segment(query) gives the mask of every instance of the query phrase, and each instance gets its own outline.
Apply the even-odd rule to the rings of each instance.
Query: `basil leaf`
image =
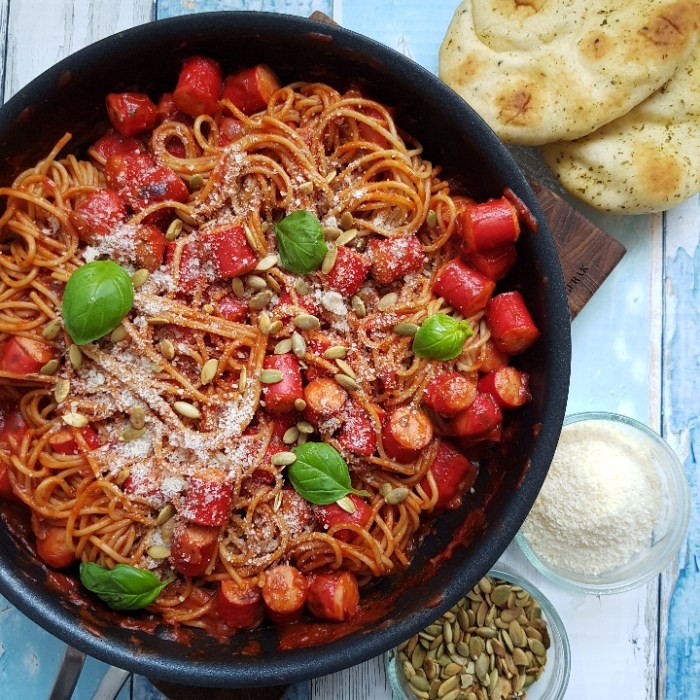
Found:
[[[431,359],[448,360],[456,358],[461,353],[464,341],[472,335],[473,331],[467,321],[459,321],[445,314],[437,313],[428,317],[421,326],[414,337],[412,348],[413,352],[420,357]]]
[[[298,459],[288,467],[289,477],[293,487],[302,497],[316,505],[327,505],[335,502],[350,493],[362,496],[370,496],[366,491],[358,491],[352,488],[348,468],[344,459],[336,449],[327,443],[308,442],[291,449]]]
[[[62,311],[66,329],[76,344],[85,344],[102,337],[116,328],[133,305],[134,295],[131,277],[125,269],[112,260],[89,262],[74,271],[65,287],[62,304]]]
[[[277,238],[279,256],[283,266],[290,271],[299,274],[309,273],[320,268],[328,250],[323,237],[322,226],[316,217],[308,211],[300,210],[288,215],[278,223],[274,225]]]
[[[91,562],[83,562],[80,566],[80,578],[83,585],[109,605],[113,610],[136,610],[148,606],[159,596],[162,591],[174,578],[161,582],[156,575],[149,571],[122,564],[117,565],[111,570]]]

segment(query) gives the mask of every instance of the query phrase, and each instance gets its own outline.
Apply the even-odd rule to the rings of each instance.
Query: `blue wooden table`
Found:
[[[688,537],[676,562],[647,586],[622,595],[598,598],[571,595],[542,580],[512,545],[502,559],[543,589],[556,606],[568,630],[572,648],[572,676],[566,700],[685,700],[700,697],[700,578],[698,556],[700,541],[700,493],[697,476],[697,453],[700,446],[700,374],[697,357],[700,346],[700,196],[660,216],[617,217],[594,212],[579,204],[575,205],[628,248],[625,257],[573,324],[573,360],[569,411],[610,410],[638,418],[663,434],[685,463],[694,507]],[[0,100],[4,100],[57,60],[102,37],[134,25],[176,15],[215,10],[260,10],[305,15],[321,10],[345,26],[383,42],[436,72],[438,48],[458,0],[394,0],[387,2],[359,0],[0,0]],[[46,699],[65,647],[0,598],[0,699]],[[287,695],[296,700],[313,698],[389,700],[390,696],[381,657],[340,673],[297,685]],[[93,658],[87,662],[74,696],[78,700],[89,700],[107,667]],[[144,700],[161,696],[144,678],[132,678],[120,695],[121,700]]]

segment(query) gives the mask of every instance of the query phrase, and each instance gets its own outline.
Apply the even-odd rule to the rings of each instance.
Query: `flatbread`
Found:
[[[621,2],[610,0],[464,0],[457,9],[441,46],[439,60],[439,75],[479,113],[503,141],[513,144],[538,145],[555,141],[576,139],[623,115],[658,89],[687,61],[700,33],[700,2],[696,0],[641,0]]]
[[[659,90],[624,116],[579,140],[552,144],[542,147],[543,158],[565,188],[590,205],[603,210],[618,213],[651,213],[669,209],[700,191],[700,43],[689,61]]]

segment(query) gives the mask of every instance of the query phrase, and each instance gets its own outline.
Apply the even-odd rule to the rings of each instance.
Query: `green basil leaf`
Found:
[[[465,340],[472,335],[473,331],[467,321],[459,321],[445,314],[437,313],[428,317],[421,326],[414,337],[412,348],[413,352],[420,357],[431,359],[450,360],[458,357],[461,352]]]
[[[369,496],[368,492],[355,490],[351,486],[350,476],[346,462],[337,450],[327,443],[308,442],[291,449],[298,459],[288,467],[288,474],[293,487],[302,497],[316,505],[327,505],[333,503],[350,493],[362,496]]]
[[[94,341],[115,329],[133,305],[134,295],[131,277],[125,269],[112,260],[89,262],[74,271],[65,287],[62,304],[62,311],[66,329],[75,343],[80,345]]]
[[[323,237],[322,226],[316,217],[308,211],[300,210],[288,215],[274,226],[277,239],[279,256],[283,266],[290,271],[299,274],[304,274],[312,272],[320,268],[328,250]]]
[[[162,582],[153,572],[122,564],[118,564],[111,570],[91,562],[83,562],[80,566],[80,578],[83,585],[115,610],[136,610],[148,606],[159,596],[162,591],[175,577]]]

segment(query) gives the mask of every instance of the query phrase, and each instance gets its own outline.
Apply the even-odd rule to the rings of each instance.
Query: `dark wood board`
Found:
[[[535,180],[531,184],[545,216],[559,254],[567,290],[570,310],[572,319],[577,315],[625,254],[624,246],[575,209],[550,189]]]

